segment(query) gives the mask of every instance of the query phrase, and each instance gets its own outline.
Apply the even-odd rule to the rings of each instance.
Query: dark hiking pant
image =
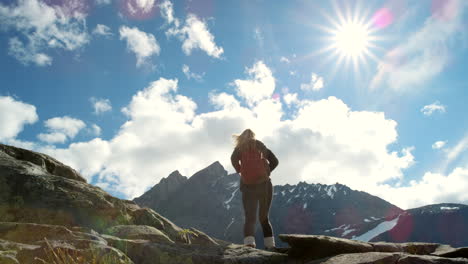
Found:
[[[269,212],[272,200],[272,196],[273,190],[272,184],[270,180],[263,183],[257,184],[253,184],[249,185],[241,183],[242,200],[244,209],[245,216],[244,233],[244,237],[250,236],[254,236],[255,234],[256,214],[258,209],[259,220],[261,224],[264,236],[265,237],[272,237],[273,233],[271,224],[269,220]]]

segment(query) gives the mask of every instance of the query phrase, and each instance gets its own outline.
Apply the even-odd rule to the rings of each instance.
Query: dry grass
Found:
[[[90,254],[84,254],[80,251],[63,248],[53,248],[47,239],[44,240],[47,246],[47,249],[45,249],[45,252],[47,260],[36,257],[35,260],[41,263],[46,264],[107,264],[128,263],[126,262],[121,262],[124,260],[119,257],[115,255],[111,254],[102,254],[102,252],[96,249],[90,248]]]

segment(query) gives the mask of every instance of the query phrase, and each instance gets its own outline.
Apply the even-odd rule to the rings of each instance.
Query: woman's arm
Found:
[[[262,152],[263,152],[269,163],[270,171],[271,172],[278,166],[279,162],[277,158],[270,149],[267,148],[261,141],[257,140],[257,145]]]
[[[270,173],[271,172],[278,166],[279,162],[277,158],[270,149],[267,148],[267,158],[269,162],[270,169]]]
[[[239,165],[240,158],[239,151],[237,147],[236,147],[233,152],[231,156],[231,161],[232,165],[235,169],[238,174],[240,171],[240,163]]]

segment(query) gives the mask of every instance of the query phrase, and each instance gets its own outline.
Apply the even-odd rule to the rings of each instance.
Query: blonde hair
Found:
[[[256,144],[255,133],[250,129],[246,129],[239,135],[234,135],[232,136],[235,142],[235,145],[240,151],[249,150],[253,148],[256,148]]]

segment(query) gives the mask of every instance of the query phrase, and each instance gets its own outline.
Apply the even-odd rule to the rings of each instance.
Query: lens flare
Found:
[[[393,23],[394,17],[392,12],[387,8],[381,8],[381,9],[377,11],[374,15],[372,19],[373,24],[377,27],[381,29],[382,29],[388,26]]]

